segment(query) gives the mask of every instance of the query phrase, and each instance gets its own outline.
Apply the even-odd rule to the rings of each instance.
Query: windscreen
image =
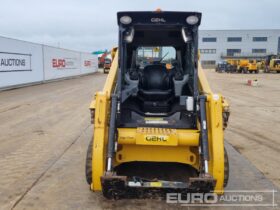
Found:
[[[147,65],[155,64],[159,63],[168,64],[166,63],[172,64],[172,62],[176,60],[176,51],[174,47],[170,46],[155,46],[143,47],[143,46],[137,48],[136,61],[136,65],[140,67],[142,69]]]
[[[275,59],[275,65],[280,65],[280,59]]]
[[[105,64],[110,64],[111,62],[111,60],[110,59],[106,59],[105,62]]]

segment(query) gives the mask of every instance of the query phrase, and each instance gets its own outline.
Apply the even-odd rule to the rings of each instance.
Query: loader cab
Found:
[[[149,125],[149,126],[179,128],[196,128],[196,103],[194,99],[198,96],[197,74],[198,50],[198,28],[202,14],[193,12],[118,12],[119,38],[119,62],[118,85],[117,89],[120,99],[120,114],[118,122],[120,127],[135,127]]]

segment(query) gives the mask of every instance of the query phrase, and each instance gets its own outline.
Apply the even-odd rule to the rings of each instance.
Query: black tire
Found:
[[[248,73],[248,69],[246,68],[244,68],[243,71],[244,74],[247,74]]]
[[[226,148],[224,148],[224,185],[222,186],[226,187],[228,183],[229,177],[229,163],[228,156]]]
[[[275,71],[278,73],[280,73],[280,71]]]
[[[91,185],[92,181],[92,157],[93,153],[92,152],[93,142],[92,138],[90,142],[87,150],[86,161],[85,166],[85,170],[86,180],[89,185]]]

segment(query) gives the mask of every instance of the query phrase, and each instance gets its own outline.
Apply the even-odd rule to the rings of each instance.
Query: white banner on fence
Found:
[[[8,38],[0,37],[0,88],[7,88],[13,86],[25,85],[25,84],[42,82],[50,80],[64,78],[86,74],[93,73],[98,70],[98,61],[97,56],[89,53],[85,53],[47,46]]]
[[[42,49],[42,45],[26,42],[8,38],[0,37],[0,88],[5,87],[30,83],[42,81],[43,79],[43,64]]]
[[[87,53],[81,53],[81,73],[84,74],[92,73],[97,71],[98,69],[98,60],[97,55],[95,55]]]
[[[44,58],[44,72],[45,80],[49,80],[67,77],[79,75],[81,74],[80,63],[81,59],[80,58],[80,53],[78,52],[62,49],[47,46],[43,46]]]

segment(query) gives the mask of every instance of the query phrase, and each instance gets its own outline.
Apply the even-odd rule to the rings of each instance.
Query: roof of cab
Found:
[[[199,26],[201,22],[201,18],[202,14],[198,12],[187,12],[167,11],[124,11],[122,12],[118,12],[117,15],[118,21],[118,25],[126,26],[137,25],[183,25],[191,27],[195,26]],[[186,18],[190,16],[194,16],[198,17],[198,22],[194,25],[190,25],[186,22]],[[124,16],[128,16],[132,19],[131,23],[125,25],[120,22],[120,18]]]

